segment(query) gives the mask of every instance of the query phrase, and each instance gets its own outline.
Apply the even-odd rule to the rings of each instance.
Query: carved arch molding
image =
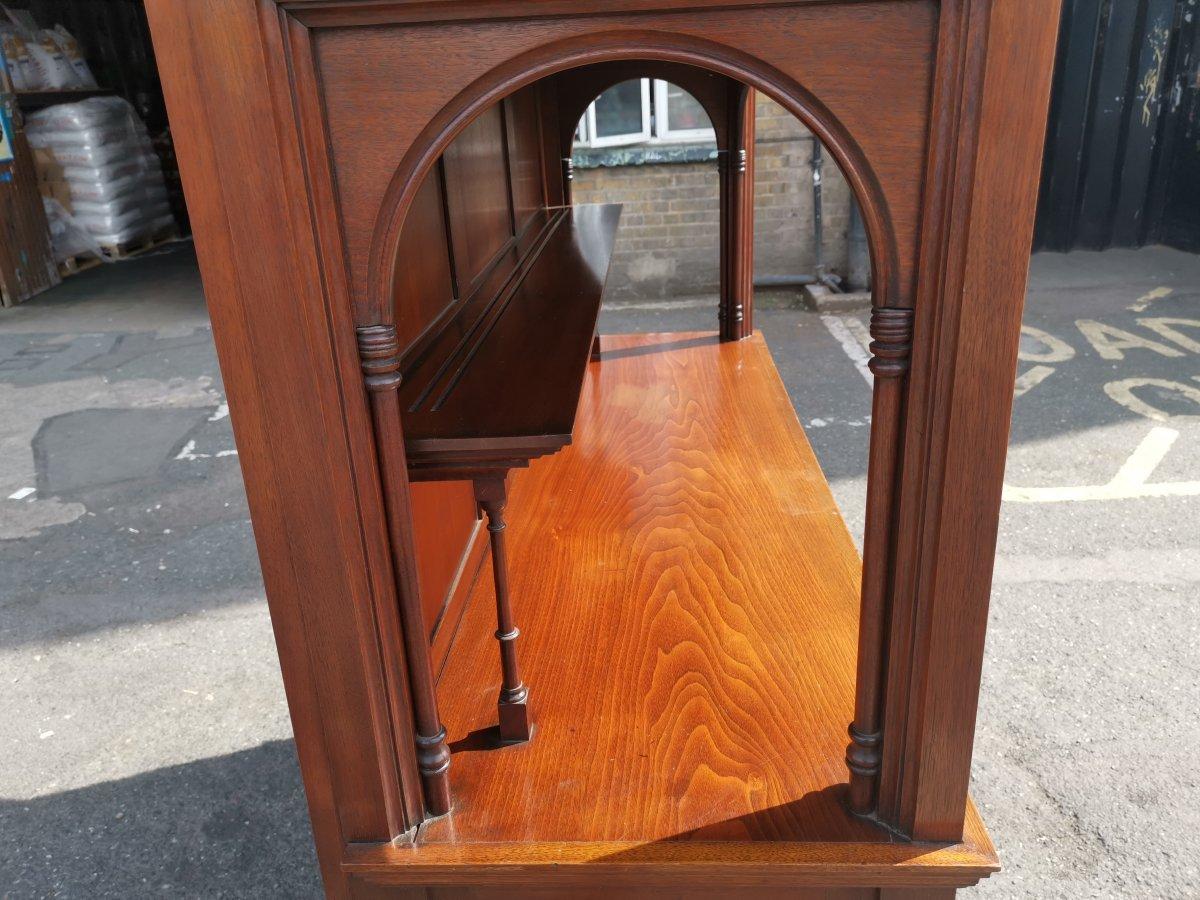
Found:
[[[859,693],[848,758],[855,807],[904,827],[906,691],[913,674],[884,667],[890,648],[904,647],[904,628],[916,618],[914,580],[920,571],[917,539],[897,540],[910,355],[930,367],[920,378],[928,383],[937,364],[932,332],[924,353],[913,335],[914,308],[947,288],[920,265],[944,244],[951,150],[961,111],[956,97],[971,59],[965,0],[882,0],[874,3],[702,1],[625,13],[622,3],[548,1],[539,19],[509,18],[471,3],[277,1],[264,24],[277,32],[288,62],[287,89],[296,115],[310,205],[317,228],[328,302],[345,305],[359,329],[391,324],[390,279],[401,227],[420,181],[451,141],[483,110],[527,84],[569,68],[634,61],[708,70],[762,91],[804,122],[833,154],[859,200],[871,245],[876,307],[873,323],[876,383],[864,571],[864,613],[860,639]],[[377,699],[377,730],[394,729],[398,747],[406,735],[396,698]],[[386,679],[392,690],[421,690],[395,673]],[[408,799],[393,820],[412,821],[419,813]],[[394,567],[406,566],[405,547],[391,547]],[[476,38],[468,55],[460,51],[468,28]],[[381,764],[402,782],[406,765]],[[393,71],[391,80],[363,76],[368,72]],[[490,41],[478,42],[480,28],[490,30]]]

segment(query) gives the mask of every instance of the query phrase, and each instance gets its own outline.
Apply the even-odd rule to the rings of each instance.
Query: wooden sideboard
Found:
[[[967,791],[1017,345],[1059,7],[1057,0],[388,0],[148,0],[147,5],[247,488],[324,884],[331,897],[653,896],[948,897],[996,869],[996,857]],[[860,563],[752,320],[753,92],[762,90],[810,127],[841,166],[862,210],[872,254],[874,387],[864,554]],[[721,289],[713,334],[604,337],[588,362],[617,211],[571,207],[570,147],[578,116],[603,89],[636,76],[679,83],[706,108],[719,145]],[[509,732],[532,740],[504,745],[504,698],[523,706]],[[488,550],[482,509],[491,528],[494,579],[478,577]]]

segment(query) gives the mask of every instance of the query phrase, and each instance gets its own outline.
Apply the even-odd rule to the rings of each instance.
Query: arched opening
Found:
[[[575,203],[618,202],[623,206],[622,223],[606,290],[606,304],[684,308],[716,304],[720,286],[720,190],[716,131],[704,106],[683,88],[661,79],[642,78],[625,81],[606,89],[588,107],[577,126],[571,157],[573,168],[572,198]],[[752,161],[754,287],[759,303],[769,307],[850,308],[869,305],[870,256],[861,216],[846,177],[823,144],[803,123],[766,95],[755,92]]]
[[[720,190],[716,133],[703,105],[679,85],[660,79],[630,79],[608,88],[590,103],[577,128],[571,152],[573,175],[571,195],[574,204],[613,202],[622,203],[622,218],[605,292],[605,304],[636,305],[706,301],[715,312],[720,285]]]
[[[668,561],[641,598],[627,601],[610,636],[652,632],[659,656],[628,676],[658,678],[658,666],[675,653],[677,635],[639,617],[647,597],[681,616],[698,602],[711,616],[741,620],[748,646],[774,646],[780,657],[758,662],[801,673],[827,650],[809,628],[836,594],[842,624],[854,634],[860,580],[879,592],[879,577],[860,576],[857,555],[759,336],[752,333],[755,92],[740,79],[670,58],[656,61],[617,59],[516,79],[488,105],[483,84],[425,130],[436,137],[413,147],[392,184],[375,247],[390,247],[390,293],[383,316],[393,319],[422,611],[429,625],[434,670],[454,674],[440,689],[457,725],[475,720],[466,679],[480,675],[486,646],[500,645],[499,744],[530,739],[529,691],[517,662],[515,596],[549,589],[539,576],[559,571],[557,592],[584,604],[560,621],[540,619],[534,668],[545,674],[554,641],[581,640],[560,627],[582,627],[594,638],[604,632],[603,611],[603,597],[625,590],[621,574]],[[645,335],[618,340],[588,366],[587,356],[617,239],[617,209],[575,202],[574,144],[581,134],[602,146],[668,134],[672,99],[683,119],[699,105],[711,126],[718,193],[716,231],[720,327],[705,334]],[[795,730],[810,713],[798,706],[780,723],[733,722],[724,699],[738,666],[716,643],[702,659],[680,664],[710,667],[702,699],[710,728],[739,743],[820,747],[822,791],[837,786],[829,769],[830,747],[845,744],[845,707],[855,705],[855,672],[843,668],[828,714],[808,722],[817,740]],[[877,303],[892,291],[894,244],[877,184],[854,144],[832,140],[839,128],[796,86],[779,97],[811,123],[810,164],[820,135],[830,139],[829,156],[848,162],[846,183],[860,193],[868,231],[876,245]],[[522,537],[519,575],[506,564],[505,535],[510,476],[534,463],[531,492],[584,504],[568,510],[573,526],[541,520],[560,540],[541,546],[540,565],[527,566],[535,546]],[[869,812],[878,766],[879,681],[883,654],[880,621],[872,614],[858,642],[867,646],[868,724],[853,731],[854,811]],[[587,677],[542,701],[561,715],[564,705],[614,683],[602,653],[578,664]],[[611,505],[625,512],[610,524],[604,547],[595,545],[590,515]],[[884,337],[898,348],[906,341],[907,312],[886,309]],[[771,548],[746,542],[765,514],[780,544]],[[866,541],[869,561],[889,545],[887,515]],[[768,677],[754,688],[766,704],[789,702]],[[654,108],[631,106],[660,91],[667,127],[658,129]],[[624,707],[632,734],[647,727],[645,706]],[[778,615],[789,596],[813,605],[806,613]],[[697,811],[668,827],[684,829],[711,826]],[[449,751],[442,749],[425,774],[443,779]],[[894,460],[896,433],[885,431],[877,453]],[[654,722],[683,715],[671,694]],[[599,560],[600,569],[558,570],[571,560]],[[478,578],[490,542],[494,584]],[[845,819],[845,839],[866,836],[857,820]],[[494,606],[496,622],[481,632],[481,608]],[[842,809],[839,792],[818,801]],[[707,631],[688,639],[691,644],[712,642]],[[482,765],[492,778],[508,763]],[[613,104],[592,105],[615,88]],[[663,581],[680,583],[659,598]],[[549,516],[558,500],[531,516]],[[437,737],[418,720],[418,734]],[[709,515],[725,522],[712,532]]]
[[[362,310],[372,322],[391,322],[393,280],[402,227],[418,190],[446,147],[484,110],[540,80],[574,70],[589,70],[599,81],[614,80],[607,66],[639,73],[660,72],[668,80],[678,72],[700,72],[708,79],[723,77],[764,94],[796,118],[828,149],[849,184],[863,224],[869,253],[873,306],[912,305],[912,263],[901,273],[899,247],[885,190],[862,146],[828,108],[797,81],[755,57],[696,37],[662,32],[612,33],[569,38],[531,49],[518,59],[486,73],[431,117],[397,166],[383,195],[371,237],[365,273],[366,295]],[[713,119],[714,127],[721,135],[730,123]],[[707,106],[708,91],[692,91]],[[594,84],[588,84],[583,93],[598,94]],[[568,135],[573,134],[574,120],[567,116]]]

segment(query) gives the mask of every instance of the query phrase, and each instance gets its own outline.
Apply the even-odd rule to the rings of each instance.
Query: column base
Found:
[[[502,695],[498,703],[498,713],[500,741],[504,745],[528,742],[532,736],[533,726],[528,706],[528,688],[522,688],[518,697],[506,700]]]

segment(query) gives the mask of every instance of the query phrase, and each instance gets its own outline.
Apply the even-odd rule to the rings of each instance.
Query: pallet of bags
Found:
[[[10,77],[17,92],[47,91],[97,87],[97,82],[84,57],[78,41],[61,24],[52,29],[40,29],[29,10],[12,10],[0,5],[0,46],[8,60]]]
[[[35,148],[42,180],[56,184],[58,191],[69,197],[70,215],[107,250],[117,253],[125,246],[172,229],[174,224],[160,162],[143,123],[128,102],[118,97],[97,97],[75,103],[52,106],[27,116],[26,129],[31,145]]]

